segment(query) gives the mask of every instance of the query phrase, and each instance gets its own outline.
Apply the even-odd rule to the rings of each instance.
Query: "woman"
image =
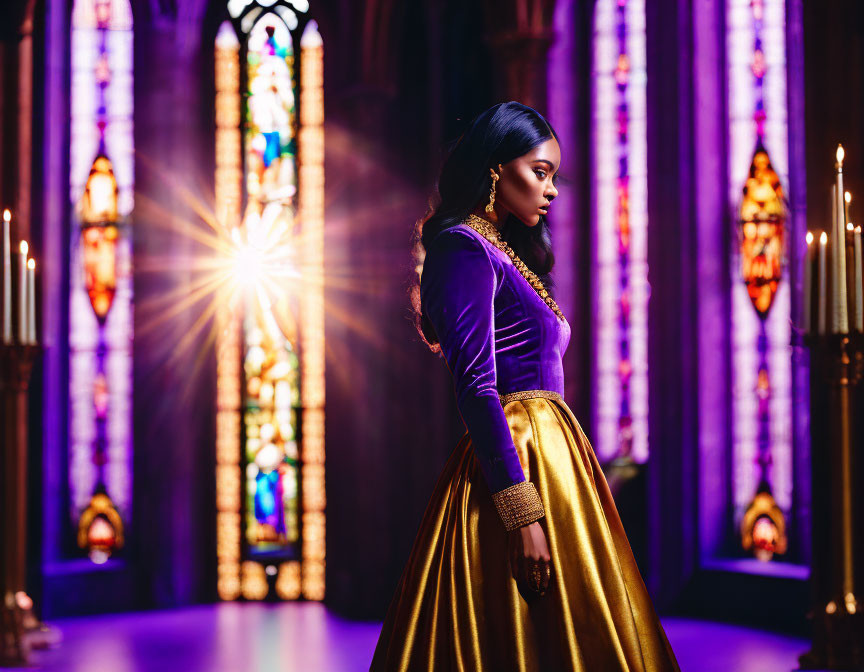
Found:
[[[426,251],[420,285],[419,327],[427,343],[442,352],[453,375],[459,410],[468,430],[447,463],[433,493],[385,621],[370,669],[375,670],[584,670],[594,672],[679,670],[678,665],[643,583],[605,479],[589,441],[563,399],[562,355],[571,337],[568,323],[547,290],[553,260],[545,217],[554,196],[560,152],[556,134],[538,112],[515,101],[494,106],[473,121],[447,157],[438,182],[438,206],[422,226],[422,244]]]

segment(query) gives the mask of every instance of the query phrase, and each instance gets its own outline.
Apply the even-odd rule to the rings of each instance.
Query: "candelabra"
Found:
[[[811,349],[810,401],[814,412],[811,417],[811,510],[812,532],[811,589],[812,649],[798,658],[801,669],[864,670],[864,617],[860,586],[864,581],[864,555],[858,527],[864,519],[860,496],[864,483],[860,450],[860,428],[855,421],[856,392],[864,374],[864,325],[861,229],[850,222],[849,211],[851,195],[844,190],[843,160],[845,155],[842,146],[838,146],[835,165],[836,181],[832,191],[832,224],[820,233],[817,252],[813,233],[807,233],[803,311],[803,343]]]
[[[812,529],[811,595],[812,649],[798,658],[801,669],[864,670],[864,615],[859,586],[864,582],[864,557],[856,531],[862,520],[855,520],[860,515],[862,464],[856,449],[859,433],[852,410],[856,389],[864,374],[864,333],[841,334],[805,335],[804,342],[811,350],[811,372],[821,371],[821,376],[811,379],[811,399],[817,400],[819,395],[828,400],[827,442],[816,422],[811,433]]]
[[[2,399],[2,443],[0,447],[0,494],[2,505],[0,512],[0,593],[2,600],[0,607],[0,666],[26,664],[28,649],[25,633],[27,616],[31,613],[32,604],[26,592],[27,448],[28,402],[28,388],[34,361],[41,348],[35,344],[0,344],[0,395]]]

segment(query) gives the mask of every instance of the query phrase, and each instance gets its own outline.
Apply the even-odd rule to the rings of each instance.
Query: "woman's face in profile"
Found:
[[[553,177],[557,174],[561,159],[559,142],[553,137],[540,144],[527,153],[503,165],[496,190],[496,202],[528,226],[538,225],[541,215],[546,215],[550,201],[557,196],[558,191],[553,182]]]

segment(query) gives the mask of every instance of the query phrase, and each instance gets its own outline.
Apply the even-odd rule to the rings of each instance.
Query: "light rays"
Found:
[[[220,304],[236,305],[250,288],[258,298],[257,305],[267,304],[284,330],[297,329],[296,301],[302,284],[326,289],[325,320],[344,327],[349,341],[359,341],[398,360],[417,353],[392,339],[389,330],[383,330],[375,318],[355,309],[356,299],[401,292],[411,270],[410,241],[414,222],[423,212],[425,196],[380,158],[383,153],[370,146],[362,153],[356,148],[368,142],[343,129],[327,130],[334,165],[344,166],[343,174],[362,173],[370,184],[380,184],[388,199],[380,201],[370,198],[347,211],[341,204],[352,183],[339,178],[328,181],[325,210],[337,212],[327,218],[324,229],[327,257],[323,273],[314,271],[297,255],[306,242],[302,232],[296,236],[278,221],[257,233],[248,243],[239,228],[220,221],[214,210],[214,195],[191,183],[194,176],[174,174],[138,152],[138,163],[158,177],[160,188],[153,196],[137,193],[135,217],[144,228],[165,230],[171,243],[170,252],[145,251],[136,257],[135,270],[139,276],[160,284],[172,275],[179,281],[157,294],[151,293],[138,303],[137,336],[157,334],[180,315],[188,316],[163,366],[188,366],[191,358],[202,358],[201,348],[213,344],[218,329],[212,318]],[[342,356],[325,339],[325,354],[328,361]],[[404,221],[404,235],[393,236],[393,221]]]

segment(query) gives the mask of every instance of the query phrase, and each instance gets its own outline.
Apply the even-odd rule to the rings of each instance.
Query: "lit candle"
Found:
[[[842,165],[845,154],[842,145],[838,145],[835,168],[836,174],[836,185],[835,196],[837,200],[835,213],[836,217],[833,224],[832,249],[832,310],[831,329],[832,333],[848,333],[848,310],[846,286],[845,222],[845,202],[843,183],[843,170]]]
[[[3,279],[2,316],[3,342],[6,344],[12,344],[12,320],[11,267],[11,238],[10,234],[11,222],[11,210],[5,209],[3,215]]]
[[[824,230],[820,236],[818,264],[818,330],[820,334],[825,334],[827,329],[826,319],[827,315],[827,248],[828,236]]]
[[[854,277],[855,294],[854,313],[854,328],[859,332],[864,332],[864,290],[862,290],[862,233],[861,226],[854,227]]]
[[[36,336],[35,315],[35,259],[29,258],[27,264],[27,295],[28,299],[27,320],[28,326],[27,330],[28,336],[28,343],[35,345],[37,342]]]
[[[844,191],[845,213],[845,219],[847,223],[851,220],[851,203],[852,197],[850,191]]]
[[[810,333],[811,327],[811,311],[812,289],[813,276],[811,266],[814,260],[813,254],[815,247],[813,244],[814,240],[813,232],[808,231],[806,235],[806,241],[807,247],[804,262],[804,289],[803,312],[803,329],[804,333]]]
[[[18,310],[19,342],[23,344],[28,342],[27,338],[26,297],[26,277],[27,255],[29,247],[27,241],[21,240],[19,247],[19,275]]]

